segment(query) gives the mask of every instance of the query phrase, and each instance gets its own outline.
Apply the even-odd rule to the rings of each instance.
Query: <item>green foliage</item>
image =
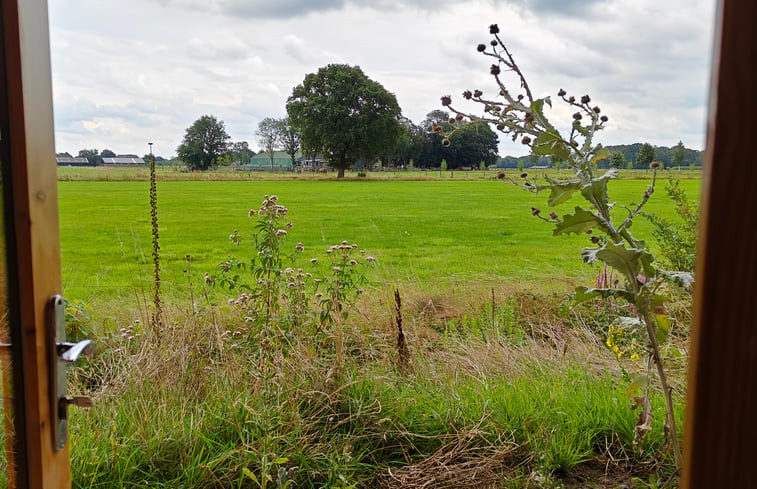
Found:
[[[384,148],[394,146],[400,133],[399,115],[400,109],[395,96],[378,83],[369,79],[360,68],[347,65],[332,64],[319,69],[317,73],[307,75],[302,83],[295,87],[286,105],[291,125],[299,130],[303,145],[314,151],[321,151],[338,171],[338,178],[344,177],[344,170],[351,166],[359,159],[370,160],[380,155]]]
[[[304,252],[305,248],[301,242],[296,244],[292,253],[286,253],[284,249],[285,240],[293,224],[286,219],[289,210],[279,203],[276,195],[266,195],[259,209],[254,209],[249,212],[250,217],[255,219],[253,235],[248,239],[236,229],[228,238],[237,246],[250,239],[253,244],[251,256],[247,262],[232,258],[221,263],[215,275],[208,276],[207,281],[239,294],[231,301],[239,310],[250,330],[250,337],[262,336],[271,340],[276,339],[286,345],[297,331],[309,328],[311,332],[325,331],[332,324],[346,319],[350,308],[361,293],[366,279],[364,272],[366,265],[376,260],[363,250],[357,251],[357,244],[350,244],[345,241],[326,249],[328,269],[320,271],[314,268],[313,273],[299,267],[295,255]],[[310,266],[316,268],[319,258],[310,258]]]
[[[533,155],[552,156],[567,161],[576,172],[573,178],[561,180],[547,179],[545,184],[527,178],[525,173],[523,183],[512,182],[531,192],[550,191],[548,205],[564,202],[575,192],[583,197],[586,207],[576,206],[574,212],[560,218],[554,211],[546,218],[538,208],[532,208],[531,215],[554,225],[554,235],[575,233],[586,236],[591,245],[581,251],[582,259],[589,264],[600,262],[615,270],[623,280],[616,285],[594,288],[578,287],[577,302],[598,296],[623,298],[635,308],[640,323],[645,325],[650,358],[649,369],[655,364],[667,402],[666,426],[673,435],[670,440],[678,467],[681,459],[670,391],[662,361],[660,345],[667,339],[667,316],[657,311],[664,311],[663,298],[658,291],[668,277],[653,266],[653,258],[644,241],[632,236],[631,226],[654,192],[659,161],[654,162],[654,148],[648,144],[643,144],[636,157],[636,166],[652,168],[652,180],[638,202],[626,207],[626,216],[621,218],[610,212],[617,204],[609,198],[608,181],[618,178],[618,171],[615,167],[600,175],[595,175],[595,164],[610,156],[610,152],[594,141],[596,133],[604,128],[609,119],[601,113],[600,107],[591,105],[591,98],[587,95],[579,97],[569,96],[565,90],[560,89],[556,96],[575,112],[572,117],[571,132],[566,136],[562,135],[544,114],[544,107],[553,105],[550,97],[534,99],[526,79],[499,35],[499,28],[494,24],[489,29],[494,39],[489,46],[480,44],[478,51],[497,60],[490,70],[495,79],[500,100],[494,101],[480,90],[463,92],[463,97],[483,106],[484,117],[463,113],[451,107],[451,96],[443,96],[441,102],[464,120],[489,122],[501,132],[531,148]],[[651,414],[649,410],[649,380],[639,394],[634,393],[632,406],[640,411],[636,432],[638,444],[651,426]],[[521,93],[515,94],[500,74],[514,72]],[[646,378],[652,378],[649,371]]]
[[[624,156],[621,152],[616,152],[612,153],[610,160],[610,166],[617,168],[626,168],[626,160]]]
[[[230,163],[236,161],[240,162],[244,164],[248,163],[255,153],[249,147],[249,143],[246,141],[240,141],[229,144],[228,149],[227,155]]]
[[[498,138],[495,132],[485,123],[469,124],[452,133],[449,138],[450,142],[448,149],[449,156],[445,156],[445,161],[450,161],[455,162],[448,167],[453,170],[462,166],[471,167],[475,167],[477,162],[481,162],[481,164],[492,164],[497,160]]]
[[[102,161],[102,156],[97,149],[80,149],[77,156],[87,158],[88,162],[93,165],[101,165],[103,160]]]
[[[694,272],[696,245],[698,235],[699,219],[699,207],[687,197],[685,190],[680,187],[680,181],[670,179],[666,185],[665,189],[668,196],[675,204],[676,219],[660,216],[656,214],[644,213],[644,217],[648,219],[654,226],[652,233],[655,238],[660,249],[661,258],[664,266],[675,271]]]
[[[278,126],[278,141],[281,148],[290,156],[293,167],[294,166],[297,153],[300,151],[302,145],[300,133],[290,122],[289,118],[287,117],[280,120]]]
[[[203,115],[192,124],[186,131],[182,142],[177,149],[177,156],[192,170],[206,170],[217,164],[219,158],[227,152],[227,141],[231,138],[226,132],[224,122],[211,115]]]
[[[651,163],[655,158],[655,149],[649,143],[645,143],[641,145],[641,146],[637,154],[636,153],[635,166],[636,168],[647,169]]]
[[[270,161],[272,170],[274,167],[274,158],[279,142],[279,133],[281,125],[281,120],[272,118],[265,118],[259,122],[256,134],[258,139],[258,143],[263,153],[267,155]]]
[[[682,166],[684,161],[685,155],[685,148],[682,141],[679,141],[676,146],[673,147],[672,152],[672,159],[671,163],[673,167],[678,167]]]

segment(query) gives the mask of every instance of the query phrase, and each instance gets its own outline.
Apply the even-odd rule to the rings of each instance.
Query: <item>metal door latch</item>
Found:
[[[76,362],[82,355],[86,356],[92,353],[92,341],[87,339],[74,343],[66,342],[65,317],[65,305],[63,297],[59,295],[55,295],[48,301],[46,314],[47,334],[49,344],[50,374],[50,393],[51,413],[54,417],[53,436],[53,443],[56,450],[60,450],[66,445],[68,434],[67,430],[68,412],[68,407],[72,405],[78,407],[89,408],[93,404],[91,398],[78,396],[69,398],[66,391],[67,385],[67,365]]]

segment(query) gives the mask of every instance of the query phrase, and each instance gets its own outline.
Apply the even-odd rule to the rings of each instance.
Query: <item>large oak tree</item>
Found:
[[[317,73],[306,75],[303,83],[295,87],[286,105],[291,125],[300,131],[303,146],[312,151],[320,151],[327,157],[331,165],[338,169],[338,178],[342,178],[345,170],[361,159],[368,161],[382,154],[388,146],[393,148],[400,133],[400,109],[395,96],[378,83],[368,78],[359,67],[340,64],[332,64],[319,69]]]

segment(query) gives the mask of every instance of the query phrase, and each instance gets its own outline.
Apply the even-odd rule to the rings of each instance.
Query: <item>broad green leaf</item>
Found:
[[[632,303],[634,302],[634,297],[632,293],[621,289],[607,288],[595,288],[577,287],[574,296],[574,306],[589,300],[601,298],[618,297]]]
[[[288,463],[289,459],[285,457],[281,457],[274,460],[274,463],[278,465],[282,465]]]
[[[669,335],[671,323],[668,314],[653,314],[656,326],[655,331],[656,336],[659,343],[664,343]]]
[[[653,255],[642,249],[638,248],[642,250],[640,255],[639,260],[641,264],[644,276],[648,278],[656,277],[657,273],[656,269],[653,267],[652,263],[654,259]]]
[[[631,381],[625,390],[626,397],[632,398],[637,396],[641,394],[648,383],[648,379],[646,375],[634,375],[631,379]]]
[[[591,163],[597,163],[610,157],[611,153],[608,149],[604,148],[598,148],[595,152],[593,158],[591,159]]]
[[[549,187],[551,191],[547,201],[549,206],[556,206],[569,200],[575,191],[577,191],[580,187],[580,180],[557,181],[547,178],[550,184]]]
[[[547,205],[553,206],[562,204],[563,202],[567,202],[573,196],[573,192],[579,189],[581,185],[580,182],[562,182],[550,185],[551,191],[547,200]]]
[[[581,194],[599,210],[604,213],[608,212],[610,207],[609,200],[609,196],[607,190],[607,184],[608,180],[617,178],[618,174],[617,169],[610,169],[601,176],[592,180],[591,184],[586,185],[581,188]]]
[[[593,213],[580,207],[575,207],[575,212],[572,214],[567,214],[562,217],[562,221],[556,224],[553,235],[567,234],[574,233],[578,234],[583,233],[590,229],[599,228],[606,231],[607,227],[604,222],[600,217]]]
[[[624,276],[629,278],[638,276],[641,269],[640,258],[644,252],[636,248],[627,249],[622,243],[618,244],[608,242],[601,248],[596,251],[596,258],[622,273]]]
[[[570,150],[564,142],[557,131],[552,130],[548,130],[539,134],[535,139],[533,145],[533,153],[537,155],[553,155],[562,160],[568,160],[570,157]]]
[[[550,131],[557,132],[554,126],[551,125],[548,120],[544,114],[543,109],[545,101],[551,108],[551,101],[548,96],[547,98],[539,99],[534,100],[530,106],[531,110],[535,115],[538,121]]]
[[[252,479],[255,483],[259,485],[260,483],[258,479],[253,472],[248,469],[249,468],[244,467],[242,470],[244,475],[250,479]]]

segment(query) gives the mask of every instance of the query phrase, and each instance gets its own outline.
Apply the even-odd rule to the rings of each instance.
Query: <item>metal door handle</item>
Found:
[[[60,360],[64,362],[71,363],[75,362],[81,355],[89,356],[92,352],[92,341],[88,339],[74,343],[66,342],[60,343],[56,343],[56,350]]]
[[[78,360],[80,356],[92,354],[92,341],[88,339],[74,343],[66,341],[65,320],[65,303],[63,297],[59,295],[55,295],[49,300],[46,312],[50,375],[50,403],[51,415],[55,418],[52,431],[53,437],[53,443],[56,450],[60,450],[66,445],[68,434],[67,429],[68,407],[72,405],[88,408],[92,406],[92,400],[86,397],[67,397],[66,391],[67,385],[66,371],[68,365]]]

